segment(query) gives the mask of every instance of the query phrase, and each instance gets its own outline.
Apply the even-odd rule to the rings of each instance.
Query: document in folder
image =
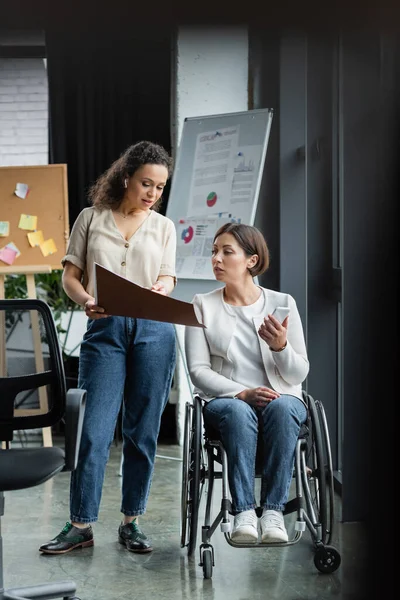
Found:
[[[198,320],[195,313],[193,304],[174,299],[146,289],[112,272],[98,264],[94,262],[94,278],[95,296],[97,305],[105,309],[106,313],[110,315],[132,317],[199,327],[205,327]]]

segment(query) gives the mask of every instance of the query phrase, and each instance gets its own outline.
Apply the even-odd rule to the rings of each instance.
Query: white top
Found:
[[[199,319],[207,328],[191,327],[187,326],[185,330],[185,349],[189,373],[194,386],[194,392],[207,401],[215,397],[233,397],[248,387],[234,380],[235,366],[230,348],[239,319],[237,314],[223,301],[223,287],[208,293],[196,295],[193,300],[194,308]],[[281,394],[290,394],[302,399],[302,384],[308,374],[309,366],[302,324],[295,300],[291,295],[266,288],[261,288],[264,297],[265,305],[260,315],[252,316],[254,335],[258,341],[262,358],[262,368],[270,384],[269,387]],[[273,352],[257,333],[265,315],[272,313],[277,306],[286,306],[290,308],[287,336],[287,346],[280,352]]]
[[[232,314],[236,315],[236,325],[228,351],[228,357],[233,361],[233,365],[232,379],[248,388],[253,388],[261,386],[270,387],[269,381],[264,368],[260,347],[254,327],[253,318],[263,313],[265,302],[264,294],[262,292],[259,299],[251,305],[243,306],[239,306],[231,305],[225,302],[225,306]]]
[[[66,254],[61,261],[63,266],[67,260],[85,272],[84,284],[87,292],[94,296],[93,270],[94,262],[123,277],[143,287],[150,288],[156,281],[159,276],[166,275],[175,277],[176,233],[175,225],[170,219],[152,210],[149,215],[129,240],[125,240],[117,226],[111,209],[99,209],[95,207],[90,207],[82,210],[75,221],[71,232]]]

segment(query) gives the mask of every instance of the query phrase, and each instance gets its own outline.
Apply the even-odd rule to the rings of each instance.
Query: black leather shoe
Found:
[[[126,525],[121,524],[118,531],[119,541],[121,544],[125,545],[128,550],[134,552],[138,553],[142,553],[151,552],[153,549],[149,540],[143,532],[135,521]]]
[[[89,547],[94,545],[93,532],[92,527],[90,526],[83,528],[78,528],[74,526],[68,521],[62,531],[53,539],[39,548],[39,551],[48,554],[60,554],[67,553],[77,548]]]

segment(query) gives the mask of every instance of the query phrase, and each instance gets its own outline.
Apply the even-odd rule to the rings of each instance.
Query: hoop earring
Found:
[[[128,179],[125,179],[124,182],[124,187],[127,188],[128,186]]]

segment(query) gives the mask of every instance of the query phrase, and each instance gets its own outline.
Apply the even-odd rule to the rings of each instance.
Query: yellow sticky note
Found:
[[[0,221],[0,237],[5,237],[9,235],[9,227],[10,223],[6,221]]]
[[[18,227],[25,230],[32,230],[30,231],[36,230],[37,226],[37,216],[29,215],[25,214],[21,214],[19,223]]]
[[[57,252],[57,249],[53,239],[51,238],[47,240],[40,244],[40,248],[44,256],[48,256],[49,254],[53,254]]]
[[[31,232],[27,234],[28,240],[30,244],[32,247],[39,246],[44,243],[44,237],[42,231],[38,230],[40,231],[37,231]]]

